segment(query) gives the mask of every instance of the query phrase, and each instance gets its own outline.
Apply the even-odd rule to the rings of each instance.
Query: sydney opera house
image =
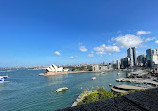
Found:
[[[68,69],[63,69],[63,67],[57,67],[57,66],[53,64],[49,66],[46,70],[48,72],[66,72],[70,70]]]

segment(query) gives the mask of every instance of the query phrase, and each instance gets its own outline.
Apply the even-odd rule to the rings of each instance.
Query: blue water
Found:
[[[39,70],[17,69],[4,69],[7,70],[11,70],[8,72],[0,72],[0,75],[7,75],[7,73],[9,77],[6,82],[2,83],[0,83],[0,111],[51,111],[71,106],[74,101],[78,96],[81,92],[82,92],[87,88],[91,89],[92,85],[96,89],[96,86],[101,87],[105,86],[104,87],[109,90],[112,88],[108,85],[110,84],[114,85],[121,84],[123,83],[116,82],[115,79],[123,77],[125,77],[125,72],[120,72],[120,76],[117,76],[117,71],[113,71],[105,72],[105,74],[95,73],[87,73],[73,74],[61,75],[45,77],[43,76],[38,76],[38,74],[44,72],[44,70]],[[56,93],[55,90],[62,87],[67,87],[70,89],[66,91],[61,93]],[[96,77],[97,79],[93,81],[91,77]],[[133,83],[124,82],[124,84],[131,84]]]

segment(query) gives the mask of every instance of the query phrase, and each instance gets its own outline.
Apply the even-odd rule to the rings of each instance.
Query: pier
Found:
[[[128,91],[133,90],[137,90],[148,89],[145,87],[135,86],[127,85],[123,84],[125,85],[118,85],[114,86],[111,90],[116,93],[128,93]]]
[[[158,82],[151,80],[153,79],[149,79],[135,78],[118,78],[120,79],[116,79],[116,81],[121,82],[127,82],[136,83],[145,84],[149,84],[153,85],[158,86]]]

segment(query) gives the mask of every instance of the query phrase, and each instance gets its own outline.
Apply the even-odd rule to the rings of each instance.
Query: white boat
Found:
[[[55,91],[57,92],[61,92],[69,89],[66,87],[62,87],[64,88],[60,88]]]
[[[109,84],[109,86],[112,86],[112,84]]]
[[[8,76],[0,76],[0,82],[4,82],[5,80],[6,78],[7,80]]]
[[[92,77],[92,80],[96,80],[96,77]]]

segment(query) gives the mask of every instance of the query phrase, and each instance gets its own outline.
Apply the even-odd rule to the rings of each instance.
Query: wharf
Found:
[[[114,86],[111,90],[116,93],[128,93],[128,91],[133,90],[137,90],[148,89],[142,86],[141,87],[139,86],[125,85],[126,84],[122,85],[118,85]]]
[[[154,81],[150,79],[134,78],[118,78],[120,79],[116,79],[116,81],[121,82],[129,82],[134,83],[147,84],[151,84],[157,86],[158,86],[158,82]]]

